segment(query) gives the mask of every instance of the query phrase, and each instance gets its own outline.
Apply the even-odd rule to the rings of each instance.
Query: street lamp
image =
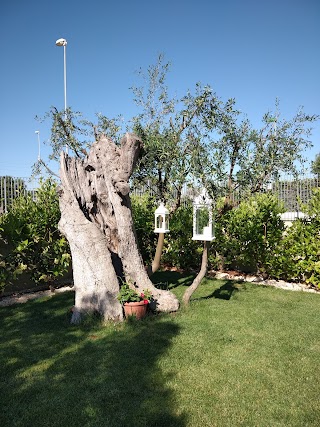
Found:
[[[67,108],[67,82],[66,77],[67,79],[66,72],[66,49],[67,43],[66,39],[62,38],[61,38],[56,41],[56,46],[63,46],[64,50],[64,109],[65,115],[64,113],[65,119],[66,122]],[[68,149],[66,145],[66,152],[68,155]]]
[[[38,131],[35,131],[35,135],[36,133],[38,137],[38,160],[39,162],[41,158],[40,155],[40,131],[36,130]]]

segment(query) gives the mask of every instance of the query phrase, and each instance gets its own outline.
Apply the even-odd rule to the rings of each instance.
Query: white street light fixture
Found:
[[[36,133],[38,137],[38,160],[39,162],[41,158],[40,155],[40,131],[36,130],[38,131],[35,131],[35,135]]]
[[[67,43],[66,39],[62,38],[61,38],[57,40],[56,43],[57,46],[66,46],[67,44]]]
[[[65,119],[66,121],[67,107],[67,85],[66,66],[66,49],[67,43],[66,39],[62,38],[61,38],[56,41],[56,46],[63,46],[64,50],[64,105]],[[66,145],[66,152],[68,155],[68,149]]]

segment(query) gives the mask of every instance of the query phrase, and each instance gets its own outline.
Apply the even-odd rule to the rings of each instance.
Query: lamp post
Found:
[[[62,38],[61,38],[56,41],[56,46],[63,46],[64,50],[64,118],[66,122],[67,114],[67,85],[66,66],[66,49],[67,43],[66,39]],[[68,154],[68,149],[67,144],[65,149],[67,154]]]
[[[34,132],[36,133],[34,134],[37,134],[38,140],[38,160],[39,162],[41,158],[40,155],[40,131],[38,130]]]

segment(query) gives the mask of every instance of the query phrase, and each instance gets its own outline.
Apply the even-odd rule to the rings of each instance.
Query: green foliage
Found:
[[[312,145],[309,139],[312,130],[310,126],[319,119],[319,116],[306,114],[301,107],[291,119],[283,118],[279,111],[279,103],[276,99],[275,112],[267,112],[262,119],[262,125],[260,129],[254,129],[247,118],[238,110],[234,99],[229,99],[224,103],[216,100],[212,109],[211,100],[202,113],[203,122],[208,138],[202,138],[202,147],[200,152],[197,171],[199,177],[210,193],[223,195],[231,197],[236,191],[249,191],[253,193],[262,191],[265,185],[269,183],[272,178],[279,176],[280,172],[296,174],[300,165],[305,162],[304,154],[306,149]]]
[[[201,256],[201,243],[192,240],[192,203],[181,206],[174,212],[170,216],[170,233],[166,233],[161,261],[162,265],[186,269],[198,268]],[[150,264],[153,259],[156,247],[158,235],[154,231],[154,212],[156,208],[156,204],[154,199],[147,194],[143,196],[131,196],[133,217],[140,251],[144,260],[145,264]]]
[[[165,265],[173,266],[187,270],[199,268],[201,258],[202,250],[201,242],[195,241],[192,240],[193,221],[193,213],[192,202],[187,205],[180,206],[170,217],[170,233],[167,233],[165,239],[162,257],[162,263]]]
[[[51,179],[41,183],[35,202],[30,195],[16,197],[9,212],[0,217],[0,241],[3,249],[0,260],[0,288],[4,288],[9,283],[24,272],[29,273],[32,279],[37,283],[43,283],[50,282],[67,272],[71,259],[67,242],[57,229],[57,225],[60,218],[58,199],[56,191],[56,185]]]
[[[146,72],[140,70],[139,75],[143,80],[142,87],[133,86],[134,100],[141,112],[128,123],[125,129],[134,131],[143,141],[143,149],[132,179],[134,184],[146,186],[157,194],[157,199],[171,205],[173,212],[180,206],[183,186],[189,182],[205,187],[212,198],[225,197],[225,204],[241,193],[260,193],[271,180],[281,172],[296,173],[304,160],[305,149],[310,147],[311,126],[320,116],[306,114],[301,107],[290,120],[281,116],[277,99],[275,105],[275,111],[266,113],[262,118],[260,128],[254,129],[249,120],[238,108],[234,97],[224,101],[218,97],[210,86],[197,83],[193,92],[189,91],[181,98],[171,97],[166,82],[170,64],[160,55],[155,65],[149,66]],[[251,264],[254,269],[265,271],[282,232],[280,220],[276,212],[279,208],[269,200],[256,207],[253,201],[247,207],[243,203],[234,213],[228,212],[225,218],[220,218],[217,230],[216,250],[224,256],[227,265],[239,266]],[[64,146],[68,145],[76,156],[83,157],[93,135],[96,140],[101,132],[117,140],[122,127],[119,118],[111,120],[99,113],[97,125],[82,119],[80,114],[69,109],[65,113],[53,108],[47,115],[52,121],[51,158],[56,158]],[[163,262],[186,268],[198,266],[201,250],[198,243],[191,240],[192,215],[182,211],[177,215],[171,215],[171,234],[166,235]],[[141,202],[133,201],[133,213],[140,247],[144,261],[150,263],[154,254],[157,236],[153,232],[154,204],[150,210],[150,199]]]
[[[235,208],[216,218],[215,231],[216,239],[212,242],[209,254],[209,262],[212,268],[220,269],[222,260],[225,267],[247,271],[264,273],[277,279],[305,281],[315,286],[320,284],[320,189],[316,189],[312,198],[308,205],[303,206],[302,210],[308,215],[308,219],[294,221],[293,225],[285,230],[280,214],[285,211],[275,195],[267,194],[257,194],[250,197]],[[176,211],[170,215],[170,232],[165,235],[164,246],[161,261],[162,266],[191,270],[199,268],[202,251],[202,242],[192,241],[192,202],[182,206]],[[153,227],[155,204],[149,196],[133,197],[134,221],[136,225],[139,244],[146,264],[151,264],[154,254],[157,236],[153,231]],[[222,200],[216,206],[218,212]]]
[[[67,147],[73,152],[76,157],[85,157],[87,149],[91,146],[93,138],[97,139],[98,135],[103,134],[113,139],[115,143],[119,141],[119,133],[122,129],[122,118],[120,115],[115,118],[110,119],[100,113],[96,113],[97,121],[94,123],[84,118],[82,113],[73,111],[69,108],[65,111],[59,111],[54,106],[42,117],[35,117],[41,122],[51,120],[51,134],[49,142],[52,150],[49,159],[52,160],[59,160],[61,151]],[[43,165],[49,173],[52,173],[44,162],[41,160],[34,165],[34,171],[37,175],[40,169]]]
[[[311,169],[312,173],[318,176],[319,179],[320,175],[320,153],[318,154],[317,154],[315,159],[312,163],[311,165]]]
[[[120,289],[119,293],[117,296],[117,298],[120,302],[122,304],[130,302],[138,302],[143,301],[146,305],[151,300],[152,296],[149,290],[145,290],[141,293],[137,293],[134,289],[130,288],[128,284],[123,284]]]
[[[157,234],[154,233],[154,212],[156,208],[156,204],[154,198],[147,194],[140,196],[131,196],[132,210],[133,219],[137,237],[139,249],[145,264],[151,264],[155,251],[157,239]]]
[[[208,86],[203,87],[199,84],[196,85],[195,94],[188,93],[180,99],[170,96],[166,81],[169,70],[170,64],[165,62],[163,55],[159,55],[157,62],[153,65],[149,66],[146,72],[140,70],[139,74],[144,84],[140,87],[133,86],[134,100],[141,110],[141,114],[133,118],[133,131],[139,135],[143,142],[144,149],[133,176],[135,182],[149,187],[157,194],[157,198],[165,203],[169,202],[174,208],[180,205],[183,184],[192,181],[193,169],[197,162],[201,138],[205,137],[202,122],[202,116],[209,103],[212,109],[217,101],[216,97]]]
[[[315,286],[320,286],[320,189],[314,189],[312,198],[308,204],[302,206],[302,210],[308,217],[295,220],[290,228],[288,228],[281,243],[278,247],[274,257],[268,266],[268,272],[277,278],[288,280],[292,280],[305,281]]]
[[[257,194],[242,202],[238,207],[228,211],[217,220],[216,227],[216,240],[214,243],[214,248],[223,259],[226,266],[243,270],[264,272],[268,263],[273,259],[273,254],[275,249],[281,240],[284,226],[279,214],[283,212],[283,208],[275,196],[268,194]],[[210,261],[215,267],[218,261],[211,255]]]
[[[178,206],[181,198],[181,190],[187,182],[198,183],[204,186],[212,197],[224,196],[233,199],[238,192],[254,193],[263,191],[266,185],[281,172],[297,173],[300,165],[304,163],[304,150],[312,145],[309,139],[311,132],[311,125],[320,118],[316,115],[307,115],[301,107],[290,119],[282,117],[279,108],[279,101],[276,99],[274,111],[269,111],[262,116],[260,128],[254,129],[249,120],[239,109],[234,98],[223,101],[210,86],[197,83],[193,92],[189,91],[179,99],[170,96],[166,82],[170,64],[164,62],[164,57],[160,55],[156,64],[149,66],[145,73],[140,69],[139,76],[143,78],[143,86],[133,88],[136,103],[141,109],[141,114],[133,119],[133,129],[143,139],[144,151],[134,174],[134,181],[149,186],[157,193],[158,199]]]

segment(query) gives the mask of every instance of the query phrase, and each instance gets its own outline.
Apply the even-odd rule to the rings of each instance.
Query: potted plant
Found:
[[[146,314],[148,305],[152,297],[149,290],[145,290],[141,293],[139,293],[133,289],[127,284],[123,284],[120,289],[120,291],[117,297],[121,304],[123,305],[125,314],[126,317],[130,316],[134,316],[138,319],[143,318]]]

